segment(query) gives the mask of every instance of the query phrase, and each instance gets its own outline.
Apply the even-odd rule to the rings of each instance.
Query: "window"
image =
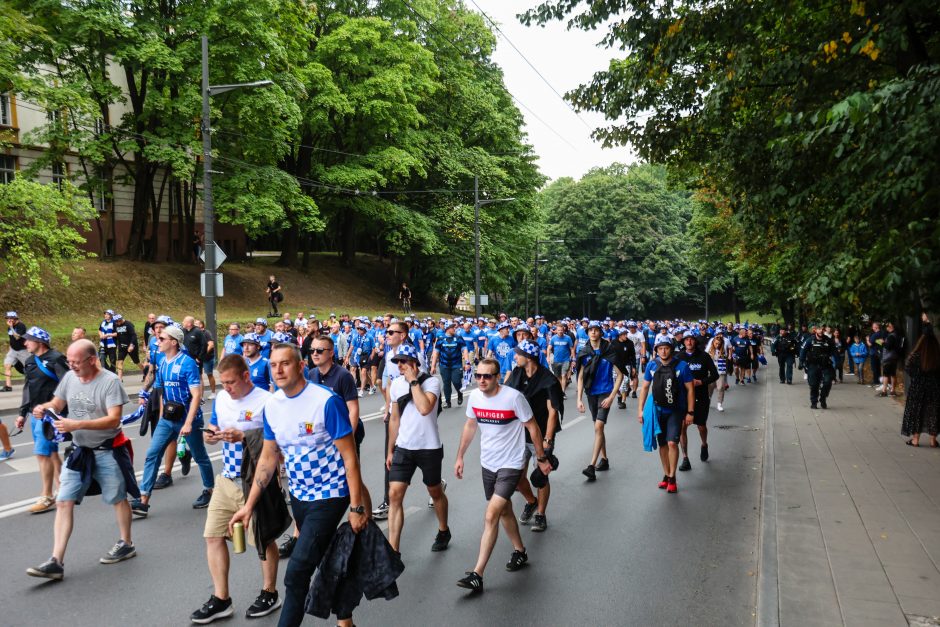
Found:
[[[99,117],[95,119],[94,128],[94,132],[96,136],[100,136],[104,134],[107,130],[106,125],[104,118]]]
[[[9,92],[0,93],[0,125],[7,126],[13,126],[12,117],[12,109],[11,98]]]
[[[16,162],[15,157],[8,155],[4,155],[0,154],[0,184],[11,183],[15,177],[16,169]]]
[[[63,189],[67,176],[67,170],[65,164],[61,162],[54,162],[52,165],[52,182],[61,190]]]

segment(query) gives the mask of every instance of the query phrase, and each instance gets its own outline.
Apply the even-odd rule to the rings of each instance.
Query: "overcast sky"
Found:
[[[539,163],[542,172],[553,180],[563,176],[579,178],[592,167],[609,165],[614,162],[632,163],[637,159],[629,147],[606,149],[591,139],[589,129],[538,76],[503,37],[498,37],[494,59],[504,70],[506,87],[547,126],[520,105],[529,138],[540,158]],[[475,0],[481,9],[498,24],[501,30],[559,93],[564,94],[578,85],[589,82],[594,72],[605,68],[616,51],[595,46],[603,34],[598,31],[567,30],[564,21],[552,22],[544,28],[538,26],[524,27],[515,16],[536,5],[539,0]],[[603,115],[581,111],[580,116],[592,128],[605,125]],[[468,9],[477,10],[472,1],[467,0]]]

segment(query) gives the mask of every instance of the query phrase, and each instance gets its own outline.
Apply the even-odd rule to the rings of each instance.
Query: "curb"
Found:
[[[764,417],[764,439],[761,488],[760,523],[758,550],[757,625],[761,627],[780,627],[779,606],[777,536],[776,523],[777,505],[775,489],[774,442],[773,420],[771,414],[771,401],[772,387],[768,386],[765,390]]]

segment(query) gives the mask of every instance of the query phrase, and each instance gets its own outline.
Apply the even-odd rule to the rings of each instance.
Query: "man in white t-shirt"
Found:
[[[475,376],[479,387],[469,395],[466,414],[468,418],[463,429],[454,470],[457,478],[462,480],[464,468],[464,455],[479,428],[481,435],[480,450],[484,493],[488,503],[485,514],[483,533],[477,562],[473,570],[457,582],[457,586],[480,592],[483,588],[482,575],[493,550],[498,534],[498,525],[500,521],[515,548],[505,569],[517,572],[528,560],[510,500],[525,467],[526,443],[523,430],[527,430],[536,450],[538,468],[546,477],[551,471],[551,466],[545,454],[542,435],[528,403],[522,393],[499,383],[500,363],[489,358],[480,361]]]
[[[417,468],[421,468],[423,481],[433,502],[439,525],[439,530],[431,549],[436,552],[446,550],[451,537],[448,525],[448,505],[441,476],[443,449],[437,422],[441,384],[440,379],[421,372],[418,354],[413,346],[406,344],[399,348],[392,361],[401,374],[391,382],[389,390],[390,407],[389,434],[386,463],[389,474],[389,543],[398,552],[404,519],[402,503],[408,487]]]
[[[272,393],[253,384],[247,363],[241,355],[230,353],[217,364],[223,390],[215,398],[209,425],[204,432],[205,443],[211,444],[222,443],[222,470],[216,481],[208,507],[204,530],[210,574],[213,581],[213,593],[205,604],[191,615],[192,622],[203,623],[232,615],[234,611],[228,585],[229,555],[225,539],[229,537],[228,524],[233,515],[246,504],[242,481],[242,463],[245,431],[263,428],[264,407]],[[266,616],[281,606],[276,584],[279,557],[276,542],[272,541],[265,549],[265,558],[261,563],[263,585],[259,596],[246,612],[246,618]],[[246,528],[246,538],[250,544],[254,545],[254,534]]]

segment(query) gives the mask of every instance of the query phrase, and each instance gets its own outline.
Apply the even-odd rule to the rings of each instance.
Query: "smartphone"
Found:
[[[214,429],[209,428],[207,427],[203,427],[201,430],[201,431],[214,434],[217,433],[221,433],[220,431],[218,432]]]

